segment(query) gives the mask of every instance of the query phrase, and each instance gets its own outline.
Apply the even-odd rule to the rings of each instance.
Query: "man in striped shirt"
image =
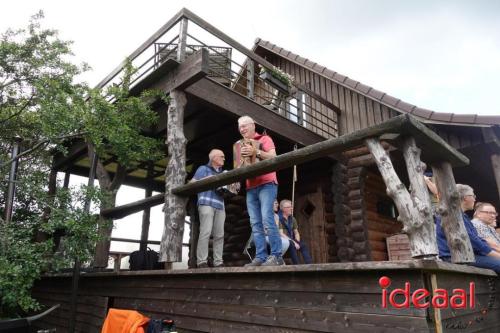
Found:
[[[226,216],[223,197],[214,190],[207,191],[198,193],[198,209],[200,221],[200,233],[197,246],[197,268],[208,268],[208,247],[210,235],[213,234],[213,267],[224,267],[222,255],[224,242],[224,224]],[[223,167],[225,159],[224,153],[218,149],[212,149],[209,154],[209,160],[208,164],[200,166],[196,171],[192,181],[196,181],[201,179],[219,174],[223,171]]]
[[[500,235],[496,231],[494,227],[496,226],[496,219],[498,215],[495,208],[492,204],[484,202],[478,202],[475,206],[474,218],[472,219],[472,223],[476,229],[480,237],[484,239],[489,246],[494,250],[500,253]]]

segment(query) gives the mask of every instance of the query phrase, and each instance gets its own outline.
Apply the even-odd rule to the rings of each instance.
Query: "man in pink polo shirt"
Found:
[[[276,172],[272,172],[246,180],[247,197],[246,195],[247,209],[249,214],[253,237],[256,248],[256,255],[252,262],[244,266],[266,266],[285,265],[281,253],[281,240],[279,232],[274,220],[273,204],[277,196],[277,181]],[[256,133],[254,120],[248,116],[243,116],[238,119],[239,131],[243,139],[235,143],[235,165],[240,156],[245,157],[255,156],[259,160],[264,160],[272,158],[276,156],[276,152],[274,143],[270,136]],[[266,229],[272,253],[268,255],[266,240]],[[245,139],[254,140],[255,144],[251,145],[246,145],[242,144]]]

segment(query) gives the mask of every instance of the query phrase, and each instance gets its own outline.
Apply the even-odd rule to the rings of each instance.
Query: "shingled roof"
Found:
[[[368,98],[370,98],[395,110],[402,113],[408,113],[423,119],[424,121],[431,122],[457,124],[482,125],[500,125],[500,116],[490,116],[470,114],[459,114],[438,112],[422,108],[416,106],[405,102],[397,98],[375,89],[360,82],[338,73],[301,56],[267,41],[257,38],[255,42],[254,51],[258,46],[279,55],[296,64],[304,67],[312,71],[329,79],[338,84],[354,91]]]

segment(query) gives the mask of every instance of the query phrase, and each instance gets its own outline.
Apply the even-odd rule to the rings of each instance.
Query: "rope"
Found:
[[[292,204],[292,207],[295,207],[295,202],[294,204],[295,196],[295,184],[297,180],[297,166],[295,165],[293,165],[292,185],[292,196],[291,200]],[[295,144],[293,150],[296,151],[297,149],[297,144]],[[294,215],[295,210],[293,208],[292,213],[292,218]]]

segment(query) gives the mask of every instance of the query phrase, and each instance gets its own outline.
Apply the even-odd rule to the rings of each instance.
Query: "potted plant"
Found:
[[[288,94],[291,87],[292,87],[292,83],[294,79],[294,77],[278,68],[274,66],[270,69],[262,66],[260,66],[260,73],[259,77],[263,80],[274,86],[277,89],[284,93]]]

